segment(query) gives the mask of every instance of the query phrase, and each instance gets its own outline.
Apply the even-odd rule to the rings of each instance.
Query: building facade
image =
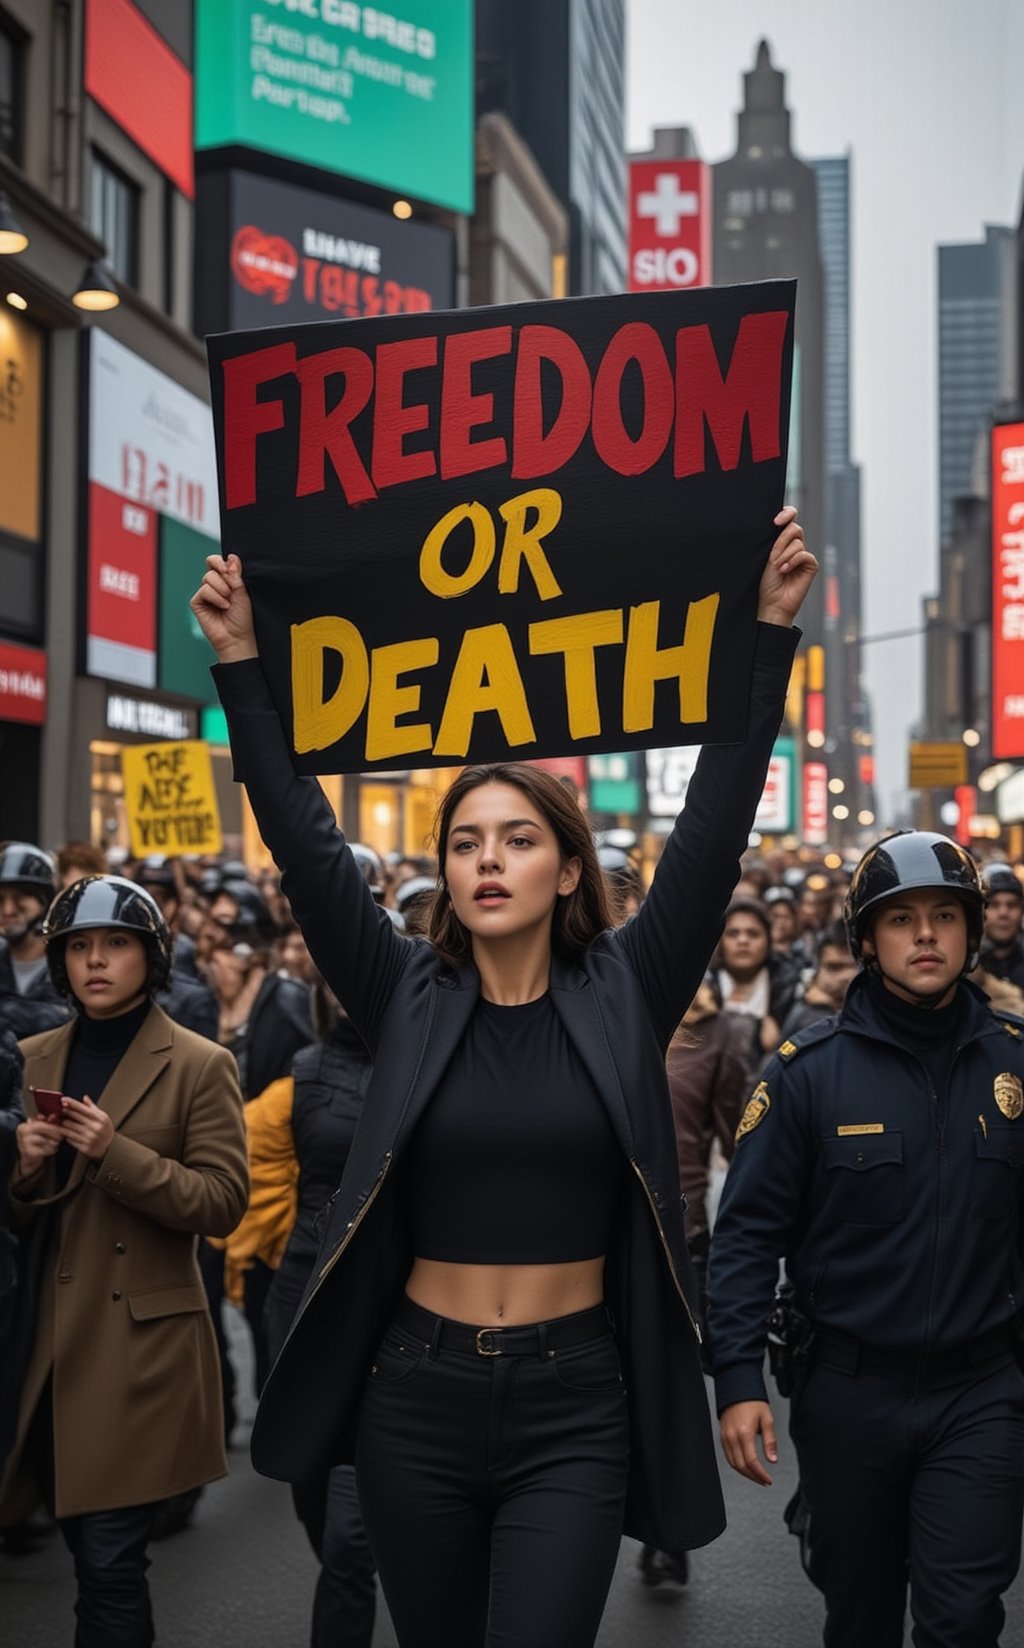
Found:
[[[983,241],[938,247],[938,417],[939,527],[942,544],[948,542],[953,526],[953,501],[958,496],[987,495],[987,434],[994,409],[1017,396],[1017,300],[1015,235],[1009,228],[988,225]]]
[[[567,294],[584,295],[622,292],[626,283],[626,245],[624,143],[625,73],[625,0],[523,0],[512,6],[505,0],[477,0],[477,114],[504,113],[530,150],[551,189],[568,214],[570,228]]]
[[[738,115],[736,154],[713,167],[714,193],[713,266],[716,283],[725,284],[794,277],[799,281],[795,344],[793,411],[791,417],[789,499],[798,506],[809,544],[825,543],[824,358],[824,280],[819,233],[816,172],[792,152],[784,75],[772,65],[768,42],[761,40],[753,70],[744,74],[744,103]],[[819,578],[801,615],[808,641],[815,645],[823,640],[824,592]]]

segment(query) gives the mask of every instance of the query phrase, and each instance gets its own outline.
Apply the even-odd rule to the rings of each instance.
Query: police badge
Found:
[[[736,1131],[735,1138],[736,1144],[759,1125],[771,1107],[771,1100],[766,1084],[762,1081],[758,1085],[747,1105]]]
[[[1024,1091],[1020,1078],[1008,1072],[1003,1072],[996,1076],[994,1082],[994,1093],[995,1101],[1000,1111],[1010,1121],[1018,1119],[1024,1111]]]

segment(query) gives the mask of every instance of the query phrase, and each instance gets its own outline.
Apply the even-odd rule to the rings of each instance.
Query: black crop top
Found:
[[[411,1138],[407,1156],[407,1190],[413,1250],[418,1257],[457,1263],[512,1264],[567,1262],[600,1257],[609,1250],[611,1227],[622,1185],[622,1156],[602,1099],[573,1048],[548,995],[528,1004],[508,1007],[481,1000],[437,1090]]]

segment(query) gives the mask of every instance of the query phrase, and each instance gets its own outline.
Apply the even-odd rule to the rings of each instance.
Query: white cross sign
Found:
[[[656,219],[656,231],[659,236],[673,236],[678,235],[682,218],[696,216],[700,210],[697,193],[681,190],[678,177],[675,173],[656,174],[653,192],[639,194],[636,209],[638,217]]]

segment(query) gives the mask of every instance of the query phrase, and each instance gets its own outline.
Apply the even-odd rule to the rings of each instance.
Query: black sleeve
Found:
[[[258,658],[213,667],[212,674],[227,717],[236,777],[245,785],[262,837],[282,874],[282,886],[317,967],[357,1027],[368,1047],[375,1050],[382,1015],[411,948],[374,900],[316,779],[295,774],[287,742]]]
[[[747,736],[742,744],[704,746],[687,791],[686,803],[666,843],[649,894],[636,917],[619,930],[618,937],[640,979],[657,1032],[666,1046],[700,983],[721,932],[725,911],[740,873],[740,858],[746,847],[781,720],[792,661],[801,631],[759,622],[754,655]]]
[[[14,1038],[9,1032],[1,1032],[0,1037],[0,1178],[5,1182],[14,1164],[16,1153],[16,1129],[24,1119],[22,1096],[22,1077],[23,1063],[20,1051]]]

